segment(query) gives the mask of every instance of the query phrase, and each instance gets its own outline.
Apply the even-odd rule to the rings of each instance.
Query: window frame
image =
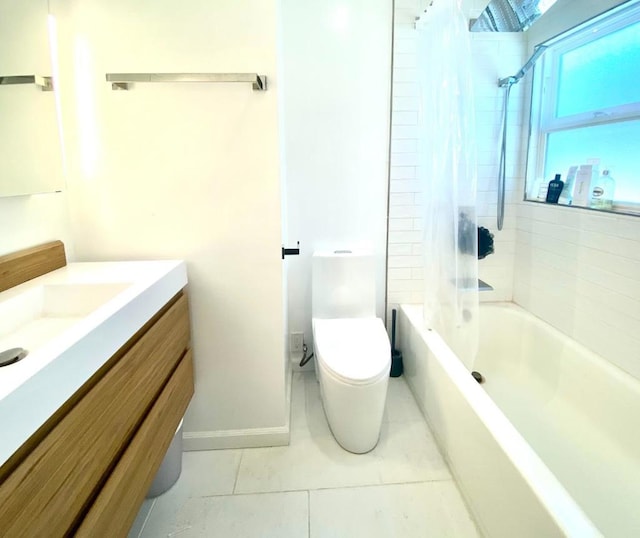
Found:
[[[547,137],[551,133],[626,121],[640,120],[640,101],[629,104],[613,106],[566,116],[556,117],[560,67],[560,59],[563,54],[630,25],[640,22],[640,2],[634,2],[631,6],[623,5],[567,31],[540,44],[548,48],[534,67],[531,88],[529,137],[526,161],[527,162],[524,201],[539,202],[535,189],[543,177],[547,150]],[[596,211],[640,215],[640,201],[628,202],[614,200],[614,207],[610,210],[597,209]],[[563,204],[564,207],[577,207],[581,209],[592,209],[584,206],[568,206]]]

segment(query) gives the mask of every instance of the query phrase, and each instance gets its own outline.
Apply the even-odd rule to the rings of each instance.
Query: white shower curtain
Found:
[[[476,159],[474,111],[470,69],[470,49],[467,22],[462,13],[460,0],[434,0],[433,4],[416,24],[418,35],[418,65],[420,88],[419,152],[420,156],[418,172],[422,187],[424,202],[424,322],[439,332],[467,367],[471,370],[477,349],[478,329],[476,185]]]

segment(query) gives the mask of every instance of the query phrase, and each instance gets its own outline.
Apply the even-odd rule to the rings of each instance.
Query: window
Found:
[[[526,200],[545,200],[545,185],[559,173],[565,184],[559,203],[640,214],[640,2],[634,2],[632,6],[619,9],[545,43],[547,50],[535,67],[531,108],[531,126],[528,157]],[[612,201],[603,204],[605,197]]]

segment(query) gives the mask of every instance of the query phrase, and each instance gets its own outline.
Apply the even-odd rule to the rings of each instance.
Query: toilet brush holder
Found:
[[[396,349],[395,344],[396,316],[396,309],[392,309],[392,328],[391,351],[391,362],[390,377],[399,377],[403,372],[403,362],[402,353]]]

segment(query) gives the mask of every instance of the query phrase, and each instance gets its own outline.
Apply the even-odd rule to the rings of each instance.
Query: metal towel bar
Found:
[[[14,75],[12,76],[0,76],[0,85],[32,84],[40,87],[42,91],[53,91],[52,79],[51,77],[36,75]]]
[[[267,76],[250,73],[110,73],[106,75],[106,81],[112,83],[112,90],[128,90],[130,84],[134,83],[165,82],[183,82],[228,83],[232,82],[251,83],[254,90],[259,91],[265,91],[267,88]]]

